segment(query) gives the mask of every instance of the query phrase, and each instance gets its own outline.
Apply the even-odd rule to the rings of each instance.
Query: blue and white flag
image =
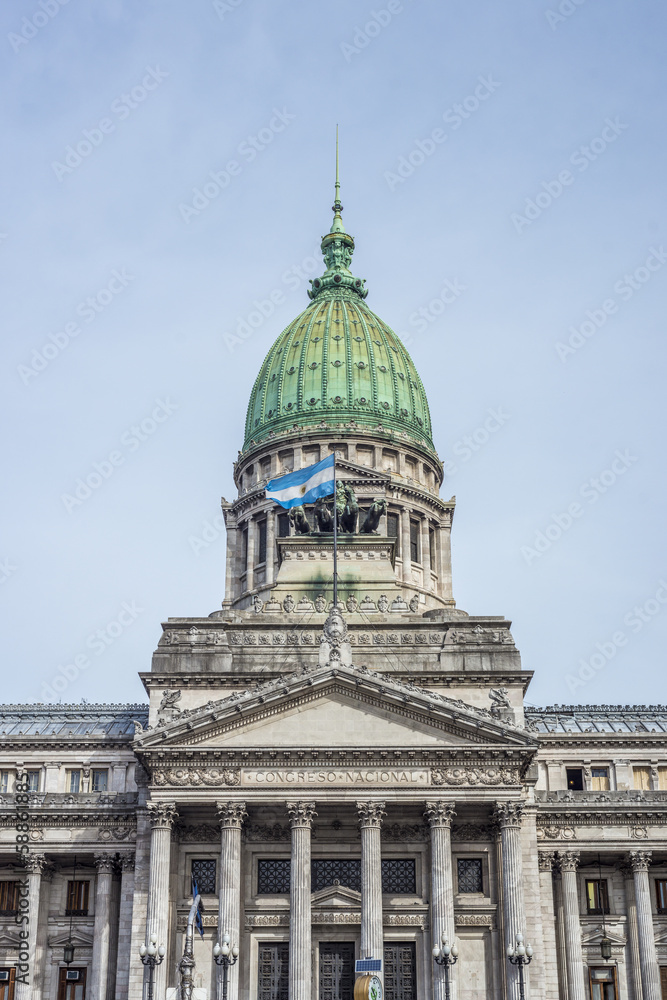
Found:
[[[313,503],[316,499],[334,494],[334,453],[318,463],[272,480],[266,486],[266,496],[287,509],[306,503]]]

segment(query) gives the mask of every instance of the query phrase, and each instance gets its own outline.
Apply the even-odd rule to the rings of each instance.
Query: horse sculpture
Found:
[[[292,524],[297,534],[306,534],[310,533],[310,527],[303,506],[300,505],[290,508],[288,516],[291,524]]]
[[[355,494],[353,488],[339,481],[337,484],[335,503],[338,527],[341,530],[348,533],[354,533],[356,529],[357,518],[359,509]]]
[[[384,497],[375,497],[360,528],[360,532],[365,533],[372,533],[377,534],[377,531],[381,517],[386,513],[387,507],[386,501]]]

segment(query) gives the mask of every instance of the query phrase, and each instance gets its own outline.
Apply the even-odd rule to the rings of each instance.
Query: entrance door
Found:
[[[661,990],[662,1000],[667,1000],[667,966],[660,967],[661,986]]]
[[[322,942],[319,945],[319,1000],[352,1000],[354,989],[354,958],[355,950],[354,943]]]
[[[258,1000],[288,1000],[289,992],[289,945],[285,943],[260,943],[258,950],[259,961],[258,978]]]
[[[60,968],[59,981],[58,1000],[85,1000],[86,992],[86,968]]]
[[[384,1000],[417,1000],[416,991],[415,944],[411,943],[384,943]]]
[[[0,969],[0,1000],[14,1000],[15,980],[16,967],[5,967]]]

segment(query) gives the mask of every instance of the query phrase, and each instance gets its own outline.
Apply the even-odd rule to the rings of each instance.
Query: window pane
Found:
[[[92,772],[92,791],[97,792],[106,792],[108,788],[108,769],[94,769]]]
[[[418,522],[410,521],[410,555],[411,561],[415,563],[419,561],[419,526]]]
[[[660,790],[667,790],[667,767],[658,767],[658,786]]]
[[[390,512],[387,513],[387,537],[395,539],[395,552],[397,556],[400,555],[399,519],[398,514]]]
[[[429,551],[430,567],[431,571],[435,571],[436,565],[435,557],[436,555],[435,550],[436,540],[435,531],[433,528],[429,528]]]
[[[87,915],[89,894],[89,881],[68,881],[66,915]]]
[[[19,881],[4,881],[0,883],[0,913],[4,915],[10,915],[18,912],[18,904],[19,896],[18,892],[19,886]]]
[[[606,768],[592,768],[592,790],[609,790],[610,786],[609,777],[609,769],[605,767]]]
[[[37,770],[29,770],[27,773],[28,790],[32,792],[39,792],[40,772]]]
[[[244,571],[247,567],[248,551],[248,529],[244,528],[242,532],[242,568]]]
[[[634,789],[645,790],[650,790],[650,771],[649,767],[633,767]]]
[[[10,771],[2,771],[0,774],[0,793],[7,793],[9,790],[9,781]]]
[[[583,772],[581,768],[567,768],[566,771],[568,789],[573,790],[583,790]]]
[[[459,858],[457,861],[458,883],[458,893],[483,893],[483,878],[482,859],[468,858]]]
[[[381,859],[382,893],[405,894],[416,894],[416,868],[414,859]]]
[[[258,523],[258,562],[262,563],[266,562],[267,550],[267,523],[265,520]]]
[[[287,513],[282,513],[278,515],[278,537],[289,537],[290,532],[289,517]]]
[[[70,771],[69,774],[69,791],[73,793],[78,793],[80,790],[80,785],[81,775],[79,771]]]
[[[312,891],[317,891],[337,883],[341,885],[359,892],[361,891],[361,863],[359,858],[339,858],[335,859],[314,859],[311,864],[311,879]]]
[[[659,913],[667,913],[667,880],[663,879],[657,879],[656,884],[657,905]]]
[[[192,878],[196,881],[198,890],[201,895],[210,894],[214,895],[216,892],[216,861],[213,859],[193,859],[191,865]]]
[[[290,859],[258,859],[258,894],[284,894],[290,892]]]

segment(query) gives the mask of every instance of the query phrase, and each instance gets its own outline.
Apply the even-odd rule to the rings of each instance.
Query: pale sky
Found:
[[[224,585],[224,534],[220,529],[219,496],[233,497],[232,463],[242,442],[246,403],[262,358],[283,327],[304,308],[320,237],[330,227],[335,124],[340,123],[343,217],[357,243],[353,271],[368,281],[368,305],[404,338],[426,386],[439,456],[448,464],[443,497],[458,497],[452,544],[457,605],[475,615],[505,614],[533,679],[527,698],[531,703],[665,703],[663,651],[667,641],[664,409],[667,242],[665,219],[665,4],[659,0],[386,0],[329,4],[300,0],[152,0],[19,0],[0,11],[4,207],[0,222],[5,337],[0,402],[5,420],[0,592],[5,613],[3,701],[49,700],[57,677],[63,701],[133,701],[145,698],[140,682],[167,617],[206,615],[220,606]],[[271,314],[238,344],[238,330],[259,307]],[[76,498],[77,482],[91,477],[96,487]]]

